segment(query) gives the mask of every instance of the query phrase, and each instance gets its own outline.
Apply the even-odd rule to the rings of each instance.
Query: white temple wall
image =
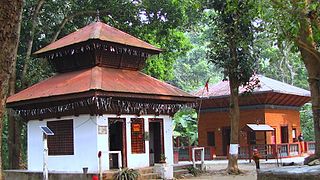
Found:
[[[123,115],[119,116],[108,114],[109,115],[97,116],[81,115],[77,117],[73,116],[63,117],[59,119],[52,118],[41,121],[37,120],[32,120],[28,122],[28,170],[37,171],[42,171],[43,167],[43,147],[42,132],[39,126],[43,126],[47,124],[48,121],[60,121],[69,119],[73,119],[74,137],[74,155],[48,156],[48,167],[49,171],[58,171],[81,172],[83,167],[88,167],[88,172],[97,172],[99,162],[97,152],[102,151],[102,170],[109,170],[109,157],[108,153],[109,149],[108,122],[108,118],[126,118],[127,167],[134,168],[149,167],[149,141],[145,141],[145,153],[137,154],[133,154],[131,151],[131,118],[137,118],[137,115]],[[173,131],[172,126],[172,118],[166,115],[155,116],[153,115],[145,115],[138,118],[144,118],[144,124],[145,132],[149,132],[149,124],[148,122],[149,118],[163,118],[164,146],[164,151],[166,158],[167,165],[173,165],[173,148],[172,135]],[[104,133],[98,132],[99,126],[104,128],[108,132]]]
[[[97,119],[96,116],[82,115],[77,117],[73,116],[63,117],[59,119],[47,119],[42,121],[36,120],[32,120],[28,122],[28,170],[37,171],[42,171],[43,167],[43,139],[42,132],[39,126],[46,126],[47,121],[57,121],[69,119],[73,119],[74,137],[74,155],[68,155],[50,156],[49,154],[48,161],[48,167],[49,171],[69,171],[82,172],[82,167],[88,167],[89,172],[91,171],[95,171],[98,169],[97,146],[97,127],[96,123]]]

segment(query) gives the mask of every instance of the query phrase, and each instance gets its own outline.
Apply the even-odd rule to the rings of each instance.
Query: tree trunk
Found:
[[[238,99],[239,93],[239,85],[237,73],[238,65],[237,55],[236,50],[236,46],[234,40],[231,38],[229,47],[231,55],[231,64],[232,64],[229,70],[229,75],[230,97],[230,115],[231,129],[231,133],[229,151],[228,172],[228,173],[233,174],[238,174],[240,173],[237,162],[238,158],[239,135],[239,118],[240,120],[239,103]]]
[[[21,139],[21,132],[22,128],[21,126],[21,122],[16,120],[15,116],[14,118],[14,113],[11,109],[7,111],[8,123],[8,140],[7,142],[8,146],[8,150],[9,168],[12,169],[18,169],[22,168]],[[27,43],[27,50],[25,60],[25,64],[23,68],[21,79],[22,90],[23,89],[29,85],[26,81],[26,74],[30,60],[33,43],[34,35],[37,24],[37,18],[40,10],[45,1],[46,0],[39,0],[36,5],[32,14],[31,23],[31,27],[30,32]],[[12,73],[9,82],[9,96],[13,95],[16,91],[16,59],[15,57],[14,68],[12,69]]]
[[[309,83],[311,95],[311,99],[313,115],[314,124],[315,142],[315,153],[318,158],[320,158],[320,95],[320,53],[317,49],[313,38],[313,34],[310,20],[305,15],[307,11],[306,7],[308,2],[306,1],[301,1],[305,3],[305,9],[302,10],[299,20],[300,22],[300,26],[299,34],[296,40],[300,52],[308,73]]]
[[[20,165],[22,161],[21,148],[20,138],[21,132],[20,122],[15,119],[13,110],[9,109],[8,111],[7,109],[8,127],[8,142],[7,140],[8,151],[9,169],[20,169],[21,167]],[[16,90],[16,68],[17,54],[15,54],[14,58],[13,67],[11,71],[11,75],[9,81],[9,91],[8,96],[15,94]],[[18,30],[20,33],[20,29],[21,27],[19,24],[19,28]],[[19,17],[22,18],[22,15]]]
[[[238,159],[238,155],[239,135],[239,118],[240,114],[239,109],[239,105],[238,98],[239,94],[238,89],[239,87],[237,82],[237,78],[231,77],[229,77],[230,89],[230,111],[231,129],[230,148],[229,155],[228,168],[228,172],[232,174],[239,174],[239,170],[237,161]],[[232,148],[235,149],[236,147],[236,151],[233,151]]]
[[[0,106],[0,118],[2,119],[5,112],[5,105],[8,91],[9,87],[9,79],[13,68],[16,68],[13,66],[16,57],[18,44],[19,40],[20,30],[20,25],[21,17],[23,2],[22,0],[13,0],[9,1],[0,1],[0,50],[1,48],[0,55],[0,85],[1,83],[0,94],[1,103]],[[2,128],[3,122],[1,119],[0,124],[0,139],[2,139]],[[0,176],[0,180],[2,180],[2,163],[0,163],[0,169],[1,171]],[[1,150],[0,158],[0,162],[2,162],[2,152]],[[2,141],[0,141],[0,150],[2,147]]]

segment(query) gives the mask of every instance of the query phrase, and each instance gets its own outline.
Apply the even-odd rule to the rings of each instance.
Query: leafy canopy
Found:
[[[208,11],[211,15],[210,30],[211,34],[210,39],[211,42],[209,46],[208,57],[214,64],[224,69],[224,75],[226,80],[230,75],[234,76],[240,85],[246,85],[254,72],[257,59],[255,51],[253,47],[255,29],[259,24],[255,22],[257,14],[257,12],[254,1],[250,0],[246,1],[239,0],[233,1],[228,0],[226,1],[214,1],[211,3],[212,11]]]

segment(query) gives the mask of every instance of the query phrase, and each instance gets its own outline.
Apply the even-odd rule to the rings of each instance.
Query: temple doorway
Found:
[[[230,145],[230,141],[231,129],[230,127],[223,127],[222,130],[222,143],[223,147],[222,148],[224,157],[225,156],[229,155],[228,154],[228,146]]]
[[[119,167],[119,163],[118,159],[119,159],[118,155],[116,152],[121,150],[122,167],[126,167],[127,166],[126,161],[126,132],[125,119],[115,118],[113,119],[109,119],[109,152],[111,151],[111,153],[109,153],[109,164],[110,169],[117,168]]]
[[[149,143],[150,161],[150,166],[153,166],[155,162],[156,163],[159,163],[161,160],[161,155],[164,154],[163,137],[163,120],[161,119],[149,119]]]

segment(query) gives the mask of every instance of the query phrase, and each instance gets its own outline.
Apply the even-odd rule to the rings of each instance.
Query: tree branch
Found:
[[[68,21],[69,21],[76,17],[88,15],[91,16],[95,16],[97,15],[97,11],[89,10],[85,11],[82,11],[71,14],[65,17],[60,24],[58,29],[54,35],[51,41],[51,43],[55,42],[57,39],[62,30]],[[99,14],[102,15],[109,15],[109,18],[113,20],[114,22],[114,20],[111,16],[109,11],[107,10],[106,10],[99,11]]]
[[[25,61],[23,69],[21,78],[21,82],[22,88],[26,87],[27,86],[26,79],[27,70],[30,62],[31,53],[32,49],[34,36],[36,27],[37,27],[38,23],[37,19],[40,11],[42,7],[46,0],[38,0],[38,1],[33,12],[31,20],[31,27],[27,43],[27,49],[26,54]]]
[[[320,52],[316,50],[316,48],[315,47],[304,42],[299,38],[298,39],[297,37],[296,42],[298,45],[299,46],[310,53],[311,54],[320,62]]]

